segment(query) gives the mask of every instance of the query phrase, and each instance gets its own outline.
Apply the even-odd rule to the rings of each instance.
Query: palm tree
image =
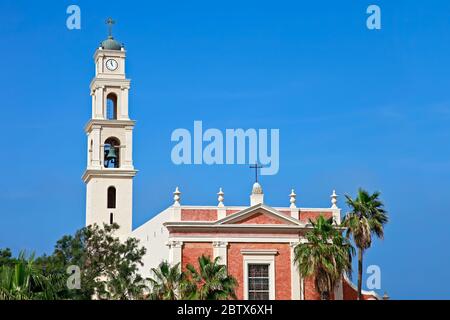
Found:
[[[328,300],[338,280],[342,277],[343,273],[351,274],[351,260],[354,250],[349,241],[343,237],[339,229],[334,226],[332,218],[327,219],[320,215],[315,222],[309,219],[313,229],[305,234],[307,242],[298,244],[294,249],[295,257],[295,261],[298,266],[300,274],[303,278],[314,276],[315,284],[316,288],[320,295],[322,300]]]
[[[372,239],[372,234],[381,239],[384,237],[384,226],[388,221],[387,213],[384,209],[384,204],[379,200],[380,192],[375,192],[371,195],[366,191],[360,188],[359,187],[357,196],[354,200],[350,196],[346,195],[346,202],[351,210],[344,218],[342,225],[347,228],[347,238],[352,236],[356,246],[358,249],[358,300],[362,299],[362,281],[363,259],[364,251],[371,247]]]
[[[110,300],[141,300],[145,298],[145,293],[148,288],[144,280],[140,275],[129,275],[125,276],[119,276],[111,279],[109,283],[108,291],[106,293],[106,298]]]
[[[25,253],[21,252],[17,260],[13,266],[3,265],[0,269],[0,300],[24,300],[39,299],[50,300],[58,298],[58,293],[63,287],[64,282],[62,277],[56,276],[44,276],[42,270],[35,266],[34,261],[34,255],[31,255],[27,260],[25,257]]]
[[[189,264],[186,267],[188,271],[188,275],[195,284],[197,288],[195,294],[192,298],[200,300],[226,300],[230,298],[236,299],[235,289],[237,286],[237,280],[232,276],[228,274],[226,266],[219,264],[219,257],[216,257],[213,262],[209,257],[203,255],[198,258],[198,272],[193,265]]]
[[[186,279],[186,275],[180,271],[180,265],[179,263],[173,266],[170,265],[167,261],[163,261],[157,268],[151,268],[154,277],[149,279],[151,286],[152,290],[150,296],[151,299],[156,300],[171,300],[184,299],[188,297],[189,293],[195,291],[195,289],[191,290],[190,285]]]

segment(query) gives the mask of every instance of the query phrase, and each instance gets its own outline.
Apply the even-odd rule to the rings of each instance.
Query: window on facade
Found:
[[[110,224],[113,224],[114,223],[113,218],[113,213],[110,213]]]
[[[90,142],[89,151],[88,149],[89,161],[89,165],[90,165],[92,161],[93,145],[93,141],[91,138]]]
[[[107,195],[107,208],[113,209],[116,208],[116,191],[115,187],[112,186],[108,188]]]
[[[116,120],[117,118],[117,97],[115,94],[111,93],[107,95],[106,112],[106,116],[108,120]]]
[[[248,300],[269,300],[269,264],[248,264]]]

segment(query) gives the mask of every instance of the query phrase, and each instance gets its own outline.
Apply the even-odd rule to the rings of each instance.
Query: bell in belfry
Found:
[[[114,167],[116,167],[117,162],[117,158],[118,158],[116,153],[116,149],[112,146],[111,145],[107,151],[106,158],[106,166],[109,167],[109,163],[114,164]]]

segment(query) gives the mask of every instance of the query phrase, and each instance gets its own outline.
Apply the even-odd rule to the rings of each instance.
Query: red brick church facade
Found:
[[[228,272],[236,278],[239,284],[236,292],[238,299],[315,300],[320,299],[312,278],[302,279],[294,262],[294,247],[304,239],[304,235],[311,227],[310,220],[322,215],[328,218],[333,217],[336,223],[340,223],[340,210],[336,204],[336,194],[331,195],[333,205],[329,208],[297,208],[294,190],[290,196],[290,207],[276,208],[264,204],[264,196],[260,185],[255,182],[250,199],[250,207],[225,207],[223,203],[223,191],[219,192],[219,205],[214,207],[174,206],[176,219],[164,224],[169,232],[169,262],[181,264],[183,268],[190,263],[195,265],[199,256],[206,255],[212,258],[219,257],[221,263],[227,265]],[[344,276],[333,291],[332,298],[338,300],[356,300],[356,288]],[[375,292],[364,292],[364,299],[379,299]]]

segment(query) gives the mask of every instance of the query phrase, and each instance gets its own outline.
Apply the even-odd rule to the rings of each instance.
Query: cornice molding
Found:
[[[276,249],[241,249],[240,252],[243,255],[277,255],[279,251]]]
[[[217,221],[216,224],[225,224],[227,225],[234,222],[239,221],[256,213],[261,212],[265,212],[274,216],[283,221],[290,224],[297,225],[301,225],[299,220],[283,214],[277,210],[271,207],[264,204],[258,204],[253,206],[252,206],[243,210],[239,212],[234,213],[224,218]]]
[[[135,177],[137,170],[123,169],[117,168],[119,169],[111,168],[106,168],[104,169],[87,169],[83,175],[82,179],[86,184],[91,178],[95,177],[109,178]]]
[[[124,49],[120,50],[110,50],[106,49],[98,48],[95,52],[93,56],[94,60],[101,56],[102,57],[118,57],[125,58],[126,56],[126,52],[128,52]]]
[[[96,126],[107,127],[118,128],[129,127],[133,128],[135,125],[136,121],[134,120],[116,120],[96,119],[90,119],[86,124],[84,129],[86,133],[89,133]]]
[[[295,233],[295,234],[304,232],[313,228],[311,225],[283,225],[275,224],[277,225],[269,224],[242,224],[218,225],[213,223],[201,222],[181,222],[165,222],[163,225],[168,229],[170,233],[175,232],[191,233],[202,232],[210,233],[225,232],[239,232],[262,233]]]
[[[99,77],[95,77],[91,80],[90,87],[91,91],[97,88],[106,87],[104,86],[112,87],[125,88],[130,89],[131,80],[130,79],[112,78],[114,77],[106,78]]]

